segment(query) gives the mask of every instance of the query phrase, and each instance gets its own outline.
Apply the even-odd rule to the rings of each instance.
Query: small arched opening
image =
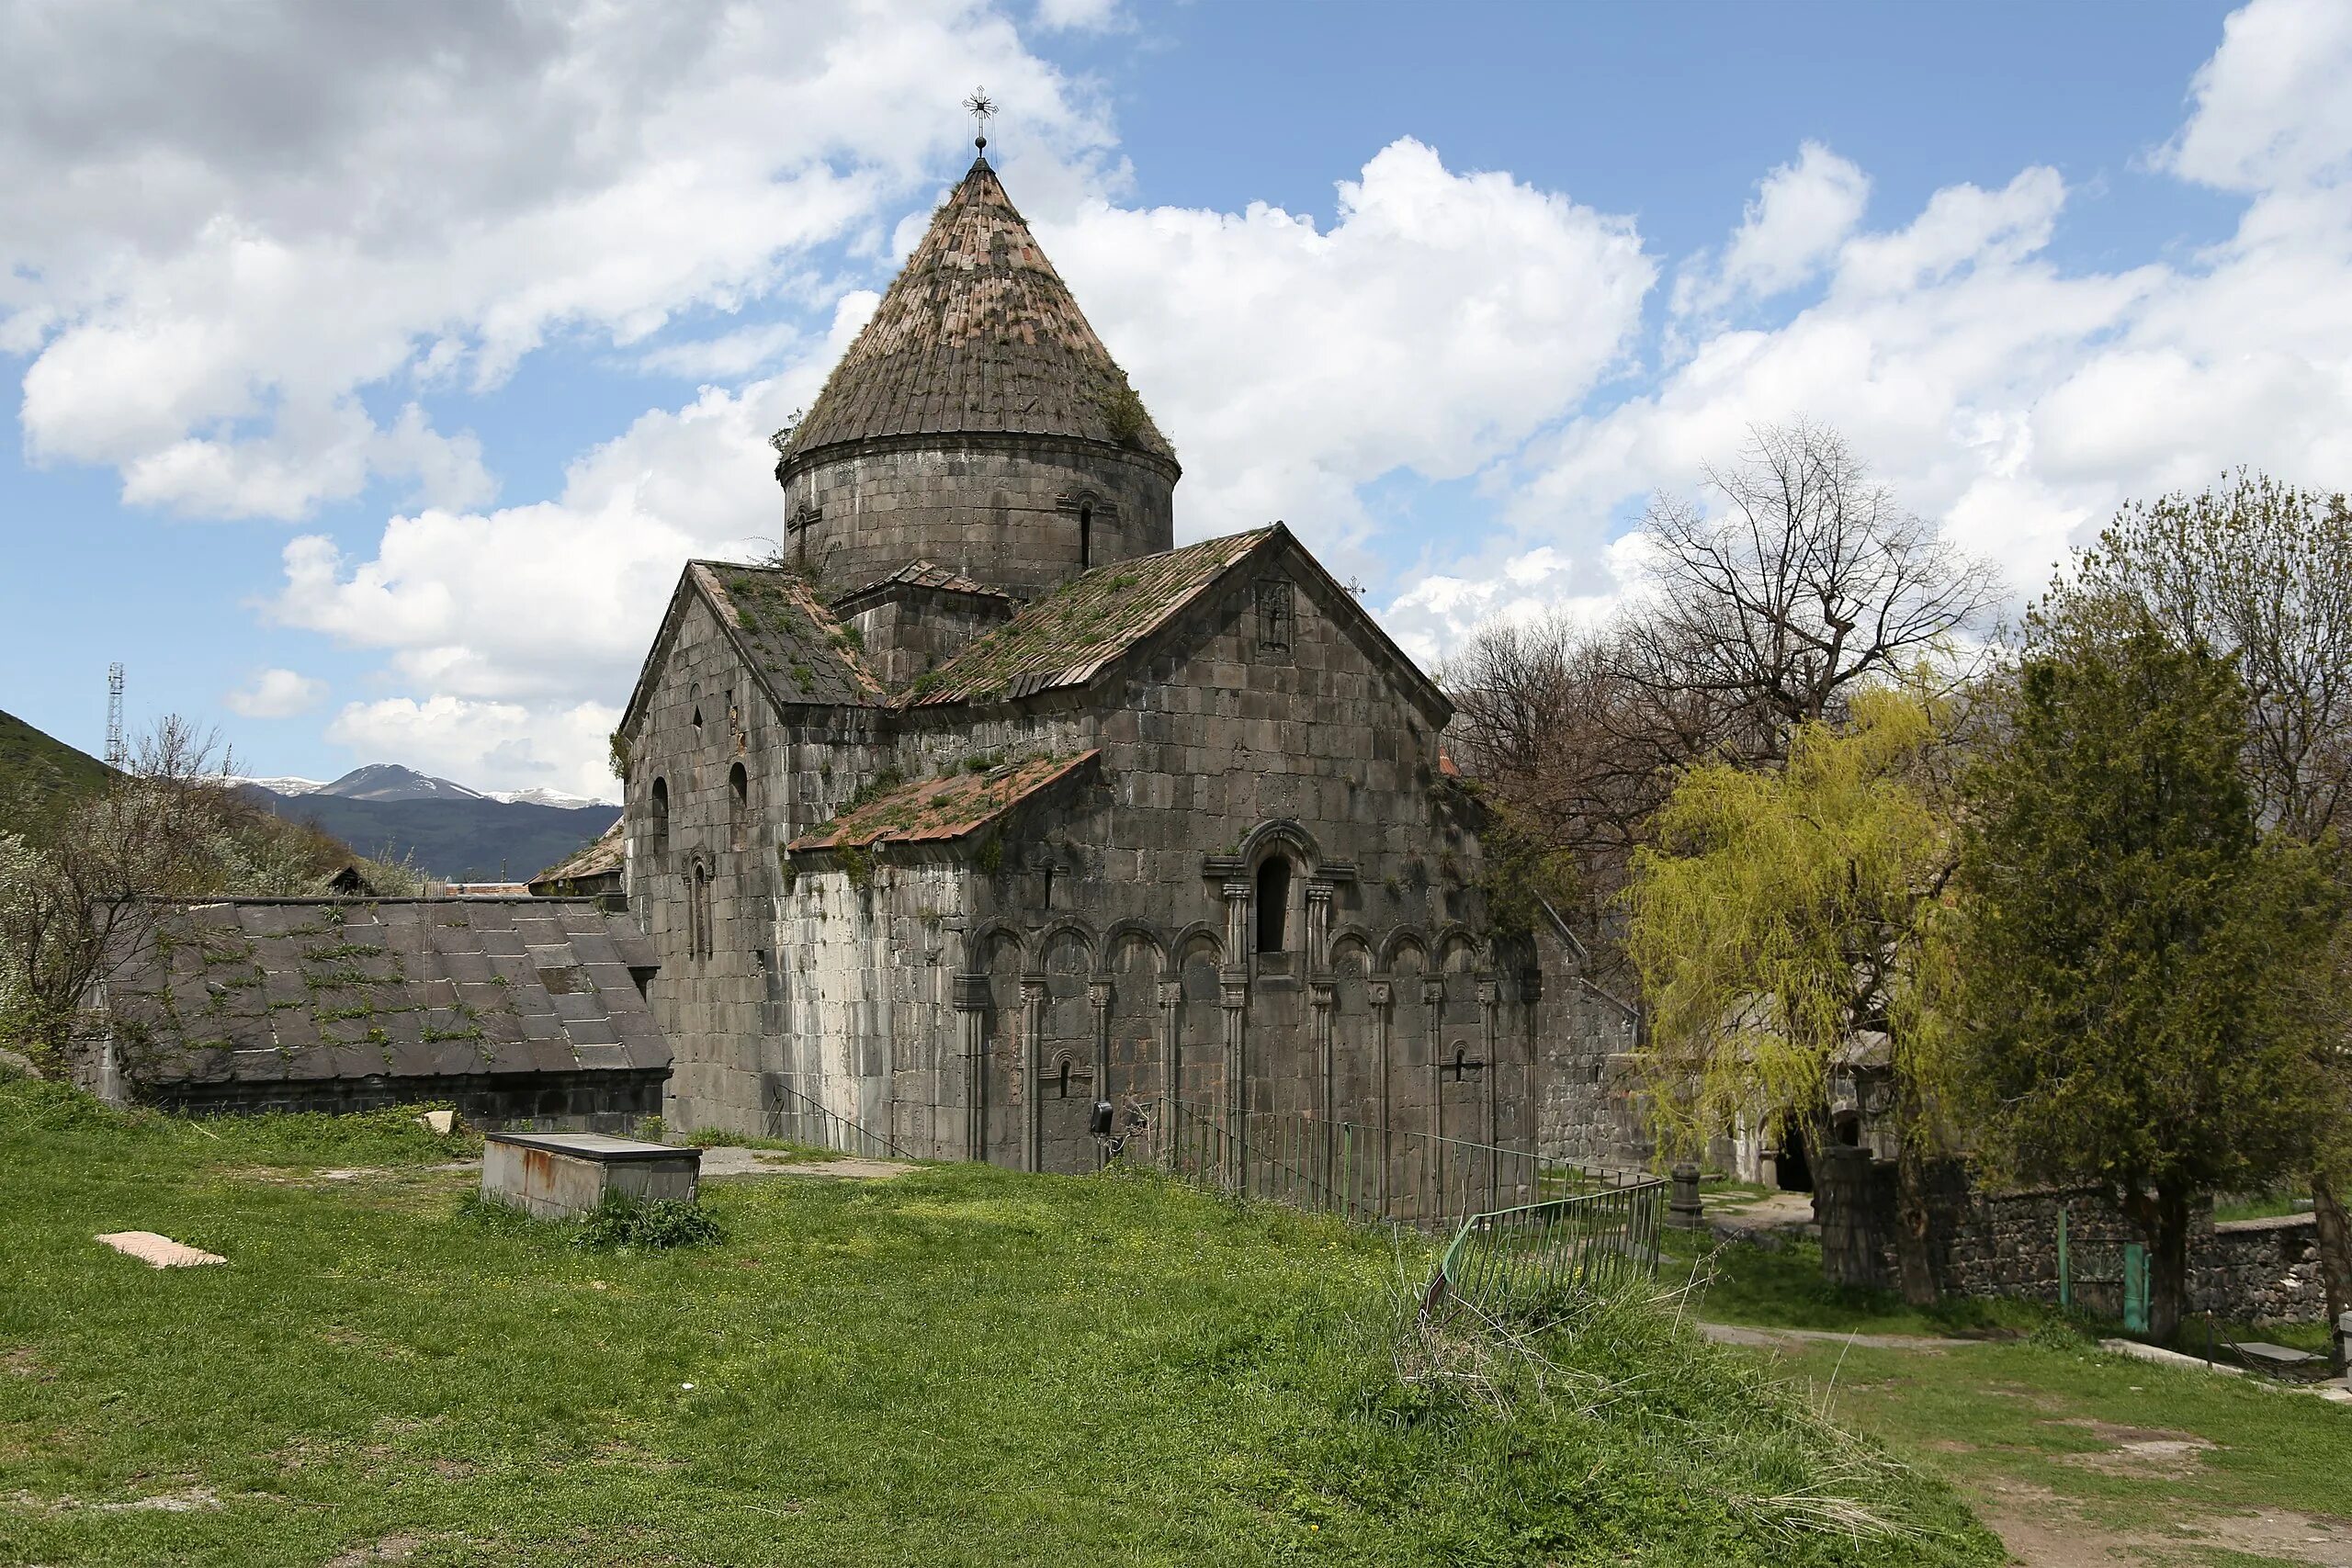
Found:
[[[1078,511],[1080,567],[1083,570],[1091,568],[1092,502],[1082,502]]]
[[[1259,867],[1256,883],[1257,937],[1256,950],[1262,954],[1286,952],[1286,926],[1292,878],[1291,863],[1286,856],[1279,853],[1270,855]]]
[[[656,851],[664,850],[668,847],[671,814],[669,791],[665,779],[657,776],[652,782],[650,792],[650,828],[652,846]]]
[[[730,843],[732,850],[741,851],[745,847],[749,820],[748,775],[744,763],[738,761],[730,766],[728,779]]]

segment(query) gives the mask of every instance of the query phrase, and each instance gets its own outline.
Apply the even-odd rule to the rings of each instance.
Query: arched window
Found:
[[[1091,566],[1091,531],[1093,508],[1091,502],[1080,503],[1079,511],[1079,542],[1080,565],[1082,570]]]
[[[656,850],[665,850],[668,844],[670,825],[670,802],[668,787],[664,779],[657,777],[652,781],[650,795],[650,810],[652,847]]]
[[[730,766],[729,776],[729,798],[730,847],[738,852],[745,848],[749,820],[748,775],[744,764],[739,761]]]
[[[1279,853],[1269,856],[1260,866],[1256,882],[1257,951],[1267,954],[1286,951],[1285,933],[1287,908],[1292,877],[1291,866],[1287,857]]]

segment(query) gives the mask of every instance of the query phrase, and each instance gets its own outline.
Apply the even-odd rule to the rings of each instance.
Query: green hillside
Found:
[[[110,772],[104,763],[0,710],[0,830],[36,836],[69,800],[99,788]]]

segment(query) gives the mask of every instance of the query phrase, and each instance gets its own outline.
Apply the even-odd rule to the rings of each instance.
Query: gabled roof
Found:
[[[851,633],[841,626],[801,575],[786,570],[696,560],[689,569],[741,645],[752,668],[769,681],[778,700],[786,704],[858,705],[880,698],[884,688],[860,659]]]
[[[627,918],[600,913],[588,899],[227,899],[156,908],[152,940],[123,954],[105,983],[105,1009],[123,1043],[126,1072],[136,1084],[463,1076],[485,1073],[667,1068],[671,1055],[631,972],[656,964],[650,945]]]
[[[903,588],[978,597],[1009,606],[1012,595],[927,559],[916,559],[878,579],[834,597],[830,604],[837,614],[848,613],[849,607]]]
[[[677,637],[687,606],[698,599],[707,605],[746,665],[777,705],[871,705],[885,700],[884,688],[858,654],[853,635],[818,598],[804,578],[789,570],[694,559],[686,564],[623,714],[620,732],[631,732]]]
[[[1091,750],[1072,756],[1035,758],[999,765],[979,773],[965,771],[905,784],[873,796],[792,841],[787,848],[795,852],[870,846],[876,842],[947,842],[963,837],[996,819],[1024,800],[1070,777],[1100,755]]]
[[[1236,564],[1281,530],[1275,525],[1097,568],[1075,577],[1023,608],[1012,620],[979,637],[910,688],[902,700],[909,707],[1023,696],[1054,687],[1081,684],[1154,630],[1169,622]]]
[[[538,874],[526,884],[535,890],[543,886],[612,874],[625,869],[624,818],[617,818],[605,832],[568,857]]]
[[[924,434],[997,432],[1075,437],[1123,446],[1172,460],[1172,452],[983,158],[978,160],[934,216],[928,231],[785,446],[784,464],[824,446],[875,437]]]

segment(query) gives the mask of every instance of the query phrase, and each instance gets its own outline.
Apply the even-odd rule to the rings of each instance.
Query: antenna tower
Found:
[[[105,760],[109,767],[121,771],[129,765],[124,732],[123,702],[126,680],[124,664],[119,662],[109,663],[107,679],[108,694],[107,740]]]

